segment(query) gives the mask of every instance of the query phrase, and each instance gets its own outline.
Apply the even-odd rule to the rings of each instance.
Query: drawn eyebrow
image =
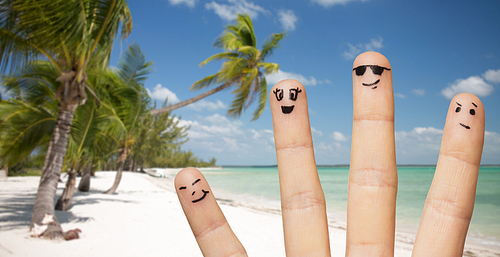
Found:
[[[191,184],[194,185],[200,181],[202,179],[198,179]]]
[[[456,102],[457,105],[462,106],[460,103]]]
[[[179,190],[182,190],[187,188],[184,186],[182,187],[180,187]]]
[[[476,107],[478,106],[476,104],[472,102],[472,104]]]

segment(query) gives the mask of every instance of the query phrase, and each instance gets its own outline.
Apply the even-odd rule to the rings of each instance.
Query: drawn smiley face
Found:
[[[477,108],[477,105],[473,102],[470,103],[475,107],[469,109],[469,114],[473,116],[476,114],[476,110],[473,108]],[[458,105],[457,106],[455,110],[455,113],[460,113],[462,111],[462,107],[463,107],[461,103],[457,102],[454,102]],[[466,124],[462,123],[460,123],[458,124],[467,129],[470,129],[470,126]]]
[[[296,101],[299,93],[303,92],[302,91],[301,89],[297,87],[298,88],[293,88],[289,89],[289,99],[293,101]],[[276,88],[277,89],[272,92],[275,94],[277,101],[279,101],[283,100],[284,94],[284,89]],[[282,112],[282,113],[286,114],[290,114],[293,110],[295,106],[296,105],[291,105],[289,106],[281,106]]]
[[[376,65],[361,65],[359,66],[353,69],[353,70],[357,76],[363,76],[368,68],[370,68],[373,74],[377,76],[381,76],[384,71],[385,70],[389,71],[392,69]],[[378,79],[373,82],[369,83],[362,83],[363,86],[370,87],[375,90],[378,86],[379,81],[380,83],[380,79]]]
[[[209,192],[203,189],[201,189],[201,195],[196,193],[196,190],[193,190],[193,192],[191,194],[193,197],[192,203],[196,203],[202,200],[206,197]],[[198,178],[191,184],[193,186],[202,180]],[[178,189],[180,190],[185,190],[188,188],[185,186],[183,186]]]

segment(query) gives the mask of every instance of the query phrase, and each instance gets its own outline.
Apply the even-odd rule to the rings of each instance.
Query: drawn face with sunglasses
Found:
[[[385,70],[390,71],[391,69],[384,67],[376,65],[361,65],[357,67],[353,69],[353,70],[357,76],[363,76],[365,73],[368,67],[370,68],[373,74],[377,76],[381,76],[384,71]],[[363,86],[371,87],[372,89],[376,89],[378,85],[377,85],[380,81],[380,79],[377,79],[377,80],[371,83],[362,83]]]

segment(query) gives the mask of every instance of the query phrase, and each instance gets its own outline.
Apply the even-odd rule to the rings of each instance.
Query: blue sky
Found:
[[[357,55],[368,50],[378,51],[388,58],[392,65],[396,111],[396,143],[398,164],[436,164],[444,123],[451,96],[461,92],[471,92],[480,97],[486,110],[486,131],[483,164],[500,164],[500,7],[500,2],[492,0],[466,1],[438,1],[432,0],[410,1],[382,0],[228,0],[201,1],[197,0],[130,0],[129,5],[133,18],[134,27],[130,37],[115,47],[112,64],[116,65],[119,55],[132,42],[138,43],[148,59],[154,62],[157,71],[145,82],[151,97],[161,102],[168,96],[171,103],[190,98],[200,93],[189,89],[193,82],[216,72],[220,68],[221,62],[211,63],[201,68],[197,65],[210,56],[221,51],[213,46],[214,41],[234,18],[236,12],[246,12],[252,17],[259,45],[272,33],[289,31],[282,41],[282,47],[266,60],[280,64],[279,74],[267,77],[269,90],[279,79],[294,78],[306,85],[317,164],[349,164],[352,122],[352,62]],[[239,119],[228,118],[225,114],[233,98],[230,90],[225,90],[195,104],[172,112],[181,119],[181,124],[190,125],[189,140],[183,147],[204,159],[215,157],[219,165],[276,165],[269,104],[259,120],[250,122],[255,104]]]

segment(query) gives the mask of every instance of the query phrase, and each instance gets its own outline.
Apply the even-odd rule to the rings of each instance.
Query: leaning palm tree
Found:
[[[57,68],[59,77],[54,78],[61,84],[56,92],[56,97],[59,101],[59,111],[46,156],[34,206],[30,229],[34,234],[48,238],[59,238],[63,236],[63,232],[54,214],[54,202],[57,185],[66,151],[70,129],[75,111],[78,106],[86,101],[88,93],[93,93],[85,83],[87,77],[86,73],[91,57],[98,51],[109,59],[115,38],[121,23],[122,38],[127,37],[132,28],[132,21],[126,0],[47,0],[35,1],[13,0],[1,0],[0,5],[0,71],[6,71],[9,67],[11,72],[34,60],[45,59],[51,62]],[[102,61],[99,66],[107,66],[108,61]]]
[[[150,99],[144,86],[144,81],[152,71],[152,62],[148,62],[137,44],[133,44],[127,50],[118,65],[118,69],[110,70],[106,76],[108,81],[105,85],[108,93],[103,101],[103,114],[109,119],[104,132],[118,147],[118,154],[117,159],[118,165],[115,180],[110,189],[105,192],[107,194],[113,194],[117,189],[121,180],[124,163],[128,157],[141,131],[141,117],[145,116],[149,108]]]
[[[205,66],[209,61],[225,59],[219,72],[202,79],[194,83],[191,88],[193,90],[198,90],[209,86],[213,84],[219,84],[221,85],[190,99],[166,107],[151,111],[152,115],[168,112],[193,103],[215,93],[234,85],[235,87],[232,93],[236,95],[228,112],[229,117],[239,117],[244,110],[258,97],[258,106],[252,115],[254,120],[259,118],[265,106],[267,99],[267,83],[264,75],[272,74],[278,71],[279,65],[275,63],[264,62],[266,58],[272,54],[273,50],[279,47],[280,40],[284,38],[285,32],[274,34],[264,43],[261,50],[258,49],[252,21],[248,14],[238,14],[234,24],[227,25],[225,32],[216,40],[214,46],[218,48],[222,48],[224,52],[213,55],[201,63],[200,66]]]

